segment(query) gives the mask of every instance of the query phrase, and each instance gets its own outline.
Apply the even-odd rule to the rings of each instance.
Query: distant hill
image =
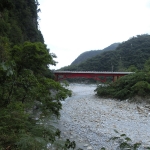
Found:
[[[126,71],[129,67],[133,66],[140,70],[142,70],[145,62],[150,58],[150,35],[146,34],[142,35],[138,35],[126,41],[119,44],[116,50],[110,51],[105,51],[102,53],[94,57],[90,58],[83,62],[77,65],[71,65],[67,67],[62,68],[62,70],[68,70],[77,71],[75,70],[84,71]]]
[[[100,54],[105,51],[115,50],[119,44],[120,43],[115,43],[113,44],[112,44],[109,46],[101,50],[95,50],[87,51],[79,55],[71,64],[72,65],[77,65],[87,60],[88,59]]]

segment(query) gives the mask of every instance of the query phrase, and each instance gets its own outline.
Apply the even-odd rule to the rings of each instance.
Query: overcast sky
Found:
[[[150,33],[150,0],[39,0],[41,12],[39,15],[40,19],[39,23],[39,27],[42,32],[45,42],[50,50],[50,52],[57,54],[57,59],[54,59],[59,63],[54,67],[50,67],[53,69],[58,69],[62,67],[70,65],[80,54],[86,51],[102,49],[112,44],[112,43],[121,42],[125,41],[134,36],[142,34]]]

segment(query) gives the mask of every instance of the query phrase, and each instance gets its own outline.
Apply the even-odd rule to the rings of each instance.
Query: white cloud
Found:
[[[121,42],[127,40],[131,37],[140,34],[150,33],[150,18],[149,20],[150,12],[150,0],[62,0],[39,0],[41,10],[40,17],[41,19],[40,24],[40,28],[44,36],[45,42],[53,53],[54,52],[57,56],[58,65],[54,68],[59,68],[65,66],[70,65],[73,60],[84,51],[92,50],[97,49],[102,49],[106,47],[115,42]]]

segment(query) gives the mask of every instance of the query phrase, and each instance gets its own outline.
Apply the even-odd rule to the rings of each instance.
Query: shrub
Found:
[[[97,91],[97,95],[103,97],[110,97],[122,100],[129,99],[131,99],[136,96],[147,97],[149,97],[150,95],[150,85],[149,72],[138,72],[136,73],[130,74],[119,78],[118,80],[112,83],[107,86],[98,86],[96,90]]]

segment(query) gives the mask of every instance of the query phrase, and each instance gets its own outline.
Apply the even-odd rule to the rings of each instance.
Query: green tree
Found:
[[[149,59],[145,62],[144,69],[144,70],[149,72],[150,70],[150,59]]]
[[[98,95],[101,96],[106,97],[110,97],[115,98],[121,100],[129,99],[133,99],[137,96],[145,98],[150,97],[150,80],[149,78],[150,72],[138,72],[134,73],[121,77],[116,81],[112,83],[111,83],[107,86],[98,86],[98,88],[96,90]]]
[[[118,67],[118,71],[122,71],[121,72],[125,71],[124,67],[123,66],[123,62],[121,57],[121,55],[119,59],[118,62],[119,60]]]
[[[46,148],[46,143],[54,143],[56,140],[56,136],[59,136],[59,131],[53,127],[52,127],[50,123],[46,124],[46,120],[49,120],[50,122],[60,116],[59,112],[61,108],[61,100],[64,100],[67,96],[71,96],[71,92],[59,83],[50,78],[47,78],[43,73],[50,69],[47,67],[51,64],[55,64],[53,57],[49,54],[48,50],[44,44],[40,43],[34,43],[26,42],[22,45],[15,45],[9,52],[9,58],[7,61],[0,63],[0,100],[1,98],[0,107],[0,120],[1,118],[0,127],[0,147],[6,149],[6,148],[13,149],[36,149],[38,150]],[[38,117],[38,120],[34,119]]]
[[[65,99],[66,97],[71,95],[71,92],[63,85],[59,83],[54,81],[54,75],[49,68],[50,65],[57,65],[53,58],[56,57],[54,54],[50,53],[48,48],[44,43],[43,36],[41,32],[38,28],[38,20],[39,4],[37,0],[1,0],[0,3],[0,121],[0,149],[15,150],[33,150],[37,150],[46,149],[48,143],[54,145],[58,139],[60,132],[55,126],[54,122],[60,116],[59,112],[61,108],[61,100]],[[67,146],[59,143],[61,147],[60,149],[65,149],[70,146],[74,147],[74,143],[67,141]]]
[[[126,70],[128,71],[131,72],[137,72],[139,70],[133,65],[129,66],[130,67]]]

